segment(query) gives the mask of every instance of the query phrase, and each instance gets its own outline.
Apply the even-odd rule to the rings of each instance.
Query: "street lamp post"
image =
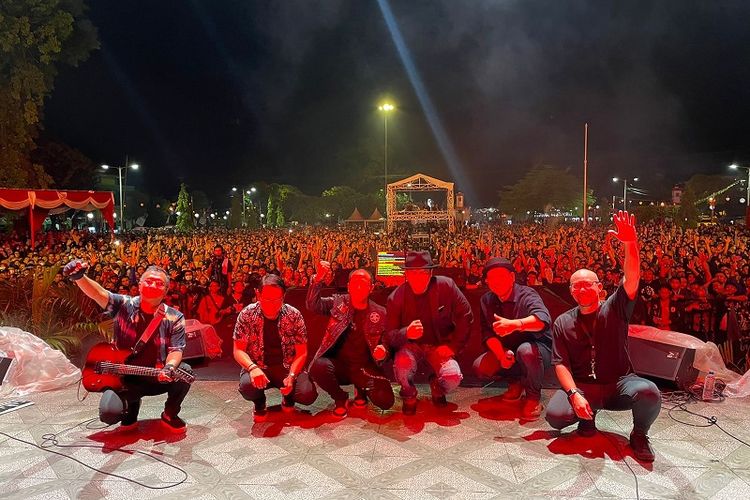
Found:
[[[746,195],[746,226],[750,229],[750,167],[745,167],[739,165],[735,163],[728,167],[733,170],[743,169],[747,170],[748,176],[746,182],[746,186],[747,190]]]
[[[128,166],[118,166],[112,167],[105,164],[101,165],[101,168],[106,171],[112,168],[117,169],[118,173],[119,192],[120,222],[120,232],[123,232],[124,228],[123,205],[123,180],[122,171],[130,168],[133,170],[139,170],[139,165],[135,163]]]
[[[623,210],[627,210],[627,202],[628,180],[626,177],[621,179],[617,177],[613,177],[611,181],[616,182],[622,180],[623,184]],[[638,176],[631,179],[633,182],[637,182],[639,180]],[[614,207],[614,201],[613,203],[613,209]]]
[[[244,227],[247,225],[246,220],[246,202],[245,195],[250,196],[258,190],[252,185],[249,189],[242,193],[242,226]],[[232,191],[233,193],[238,191],[237,187],[232,187]]]
[[[387,168],[388,164],[388,129],[387,125],[388,121],[388,114],[395,109],[395,106],[386,102],[379,106],[378,109],[383,112],[384,122],[384,196],[386,215],[385,213],[387,219],[388,215],[387,190],[388,182],[388,172]]]

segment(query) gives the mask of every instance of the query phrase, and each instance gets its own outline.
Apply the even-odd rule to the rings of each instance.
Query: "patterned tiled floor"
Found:
[[[290,415],[275,411],[267,423],[252,424],[250,407],[237,395],[235,382],[197,382],[188,396],[181,416],[190,423],[187,435],[179,437],[165,433],[158,420],[164,397],[145,398],[138,433],[123,433],[114,428],[102,429],[98,422],[75,427],[79,423],[96,417],[99,394],[92,394],[83,402],[76,401],[76,388],[31,396],[36,405],[0,416],[0,431],[43,446],[45,434],[66,431],[59,436],[59,445],[78,444],[87,448],[47,448],[121,477],[105,476],[73,460],[0,436],[0,497],[19,498],[206,498],[307,499],[320,498],[447,499],[595,497],[636,498],[636,476],[640,498],[750,498],[750,449],[716,427],[698,428],[676,423],[663,411],[652,430],[652,441],[658,457],[654,465],[640,464],[628,453],[629,413],[601,412],[596,421],[602,432],[590,440],[550,430],[544,421],[520,424],[516,417],[517,408],[500,405],[495,398],[499,389],[462,388],[450,397],[450,407],[439,411],[423,400],[416,416],[404,418],[398,411],[353,410],[347,419],[337,422],[330,413],[330,400],[322,396],[309,412]],[[750,443],[750,426],[746,400],[728,400],[722,404],[691,404],[690,410],[717,416],[719,424],[728,432]],[[187,479],[179,486],[163,488],[184,478],[182,472],[134,450],[149,453],[184,470]],[[674,417],[697,424],[705,423],[681,412]],[[136,485],[123,478],[134,479],[153,488]],[[270,403],[278,402],[278,394],[271,394]]]

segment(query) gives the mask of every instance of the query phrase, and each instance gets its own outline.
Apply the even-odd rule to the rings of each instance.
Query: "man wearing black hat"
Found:
[[[405,415],[415,415],[417,402],[417,390],[412,381],[420,363],[426,362],[433,373],[430,379],[432,401],[437,406],[447,405],[445,394],[457,388],[463,377],[455,357],[464,347],[467,342],[473,317],[469,303],[451,278],[440,276],[432,276],[432,270],[435,266],[428,251],[412,251],[407,254],[404,267],[406,282],[395,289],[388,298],[386,337],[387,342],[396,353],[394,359],[394,374],[401,387],[400,393],[403,399],[403,411]]]
[[[505,401],[519,401],[525,390],[526,396],[522,409],[522,419],[528,421],[538,419],[543,409],[541,402],[541,389],[545,370],[551,367],[551,353],[552,342],[550,314],[538,293],[533,288],[515,283],[515,270],[510,260],[496,257],[489,260],[484,267],[484,280],[491,289],[480,299],[480,317],[483,342],[488,350],[474,361],[474,372],[481,377],[491,377],[497,374],[511,379],[508,390],[500,397]]]

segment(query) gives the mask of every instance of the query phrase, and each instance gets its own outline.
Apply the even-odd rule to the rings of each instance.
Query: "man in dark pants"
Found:
[[[634,427],[630,435],[630,444],[635,457],[642,461],[650,462],[654,460],[654,454],[646,434],[660,412],[661,395],[655,384],[634,374],[628,352],[628,325],[638,291],[640,267],[634,216],[621,211],[614,218],[616,230],[609,232],[624,244],[624,277],[622,283],[606,301],[601,300],[603,287],[595,273],[586,269],[577,270],[570,278],[571,293],[578,306],[558,317],[553,326],[553,364],[562,389],[554,394],[547,410],[546,419],[553,428],[561,429],[578,421],[578,433],[588,437],[596,432],[595,421],[596,409],[632,410]]]
[[[385,377],[378,365],[387,356],[387,350],[381,342],[385,326],[385,308],[368,299],[373,288],[373,278],[368,271],[361,268],[350,273],[347,287],[349,293],[324,298],[320,296],[322,285],[332,278],[330,264],[322,260],[317,267],[317,272],[308,290],[306,305],[309,310],[329,316],[329,321],[319,348],[310,365],[310,373],[314,382],[330,394],[335,403],[334,415],[342,418],[347,415],[348,395],[340,385],[352,383],[355,388],[354,404],[358,407],[365,407],[368,398],[381,409],[389,409],[394,404],[394,397],[390,382]]]
[[[387,343],[396,353],[394,360],[394,374],[401,387],[400,393],[403,399],[403,414],[408,415],[416,414],[417,390],[412,381],[420,363],[426,362],[432,373],[430,380],[432,400],[436,406],[447,406],[445,394],[457,388],[463,377],[456,356],[467,344],[473,317],[469,303],[451,278],[440,276],[432,276],[433,262],[428,251],[411,252],[407,254],[404,267],[406,282],[397,287],[390,295],[387,302],[387,322],[386,335]]]
[[[80,260],[73,260],[64,267],[63,273],[74,281],[81,290],[105,310],[105,314],[114,319],[114,343],[118,349],[132,349],[141,338],[161,306],[163,315],[151,337],[127,363],[140,366],[163,367],[155,382],[144,377],[127,376],[123,379],[125,390],[117,393],[111,390],[105,391],[100,401],[99,413],[101,421],[108,424],[121,423],[120,429],[131,430],[137,427],[137,420],[142,397],[168,393],[161,419],[169,430],[176,432],[185,432],[186,423],[178,416],[182,403],[188,392],[191,384],[173,379],[174,371],[177,367],[190,371],[190,366],[182,362],[182,353],[186,345],[184,316],[181,312],[162,303],[167,293],[169,282],[168,274],[159,266],[149,266],[142,275],[138,284],[140,296],[134,297],[111,293],[84,274],[88,266]]]
[[[231,261],[226,255],[222,246],[217,244],[214,249],[214,251],[209,263],[209,267],[207,273],[211,281],[219,282],[221,293],[227,295],[229,286],[232,281],[233,265]]]
[[[294,411],[295,402],[305,405],[313,404],[317,396],[315,388],[303,370],[307,357],[307,334],[304,320],[300,312],[292,306],[284,303],[285,285],[278,275],[268,274],[261,280],[257,302],[249,305],[240,312],[234,330],[234,358],[242,368],[240,375],[239,391],[243,398],[254,403],[254,421],[259,422],[266,420],[267,416],[265,389],[270,386],[280,389],[282,396],[282,410],[287,411]]]
[[[541,395],[542,382],[546,369],[550,367],[552,338],[550,329],[551,317],[539,294],[533,288],[515,283],[515,269],[509,260],[497,257],[489,260],[484,267],[484,280],[491,289],[480,299],[480,314],[482,338],[488,350],[474,361],[474,372],[480,377],[488,378],[496,375],[512,378],[508,390],[500,397],[505,401],[519,401],[525,390],[526,398],[523,405],[521,419],[529,421],[538,419],[542,412]]]

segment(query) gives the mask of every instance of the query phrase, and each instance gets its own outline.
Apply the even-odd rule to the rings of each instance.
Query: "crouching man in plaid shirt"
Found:
[[[185,432],[186,424],[178,415],[191,384],[174,378],[174,373],[177,368],[190,372],[190,366],[182,362],[182,354],[186,345],[185,334],[185,321],[182,312],[162,304],[169,286],[169,277],[165,270],[155,265],[149,266],[142,275],[138,284],[140,295],[135,297],[112,293],[84,274],[89,265],[79,260],[73,260],[64,267],[63,274],[75,282],[82,291],[104,309],[104,313],[114,320],[114,343],[118,349],[134,349],[160,308],[164,312],[153,334],[141,348],[129,358],[128,364],[161,369],[156,380],[129,375],[123,377],[124,390],[116,392],[109,389],[103,393],[99,406],[100,420],[110,425],[119,422],[121,430],[132,430],[136,428],[142,397],[168,393],[161,419],[168,429],[175,432]]]
[[[239,385],[239,392],[245,399],[254,403],[254,418],[256,422],[264,421],[267,417],[265,389],[272,387],[280,389],[282,396],[282,410],[287,411],[294,411],[294,403],[306,405],[312,404],[317,398],[317,392],[306,373],[302,372],[307,360],[307,335],[305,323],[299,310],[284,302],[285,286],[281,278],[274,274],[268,274],[262,279],[258,294],[258,302],[249,305],[240,312],[234,330],[234,358],[242,368]]]

